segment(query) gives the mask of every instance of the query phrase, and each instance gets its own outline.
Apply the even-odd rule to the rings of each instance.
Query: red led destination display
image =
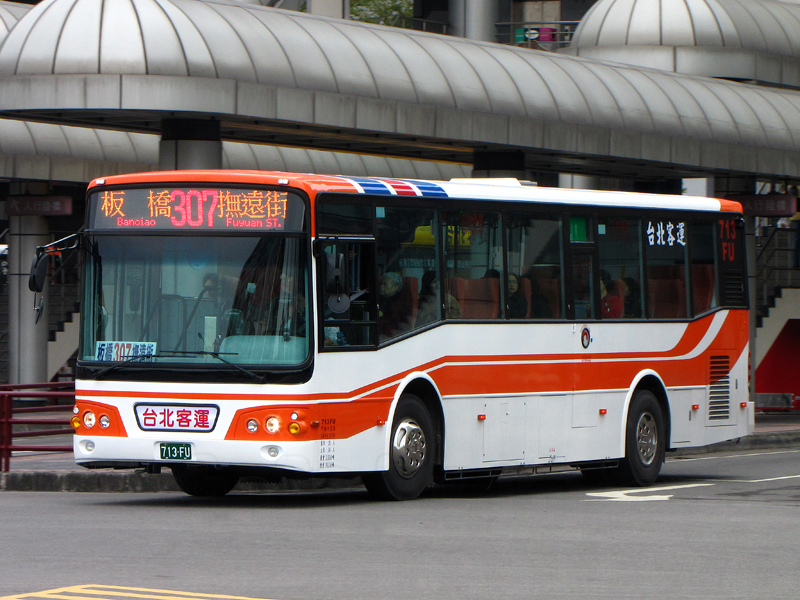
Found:
[[[219,188],[209,189],[196,187],[192,188],[148,188],[104,190],[93,193],[90,198],[92,215],[90,228],[94,229],[111,230],[172,230],[301,231],[303,222],[304,204],[298,195],[285,191]]]

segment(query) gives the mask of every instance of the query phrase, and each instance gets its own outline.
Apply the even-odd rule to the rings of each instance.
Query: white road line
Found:
[[[707,456],[688,458],[676,457],[667,459],[667,462],[680,462],[678,463],[708,460],[715,460],[745,457],[750,457],[776,455],[783,454],[800,453],[800,450],[780,450],[782,451],[762,452],[743,454],[729,454],[718,456]]]
[[[654,492],[710,486],[716,485],[713,483],[696,483],[690,484],[644,488],[638,488],[626,490],[618,490],[605,492],[587,493],[586,495],[598,500],[587,500],[590,501],[610,501],[633,502],[669,500],[674,495],[643,495],[635,496],[630,494],[648,494]]]

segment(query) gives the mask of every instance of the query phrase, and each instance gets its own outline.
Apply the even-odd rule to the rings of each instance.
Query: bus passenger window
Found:
[[[380,278],[378,282],[378,341],[385,341],[441,319],[441,307],[438,297],[438,279],[436,272],[439,263],[437,246],[438,228],[435,211],[430,209],[379,206],[375,208],[377,225],[377,266]]]
[[[502,238],[498,213],[450,211],[444,214],[446,233],[445,255],[446,261],[446,293],[455,298],[457,305],[448,310],[447,318],[459,318],[456,313],[460,311],[460,318],[467,319],[497,319],[502,317],[506,294],[503,290],[503,263]]]
[[[715,274],[716,270],[714,246],[714,224],[710,223],[698,223],[690,225],[691,259],[692,310],[694,315],[701,314],[719,306],[717,296]]]
[[[649,317],[656,319],[681,319],[687,317],[686,262],[687,238],[685,221],[668,216],[649,216],[643,220],[644,231],[642,237],[645,249]]]
[[[594,306],[592,257],[587,254],[578,254],[573,257],[573,279],[575,314],[575,318],[578,320],[595,318],[595,306]]]
[[[639,319],[643,317],[641,288],[641,266],[640,225],[637,219],[629,219],[604,218],[598,221],[597,239],[600,275],[601,319]]]
[[[506,318],[511,319],[525,318],[536,319],[558,319],[563,317],[561,221],[557,215],[509,214],[506,221],[506,234],[508,242],[508,253],[506,259],[508,270],[509,292],[506,302]],[[512,281],[515,277],[518,283],[516,292],[512,292]]]

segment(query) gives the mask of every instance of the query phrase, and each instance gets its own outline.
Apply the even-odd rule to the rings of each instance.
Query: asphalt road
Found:
[[[655,487],[631,489],[590,486],[578,473],[499,482],[487,490],[460,487],[438,488],[416,501],[404,503],[372,503],[361,488],[311,493],[237,493],[218,500],[202,500],[175,493],[143,494],[0,492],[0,598],[63,587],[96,584],[288,600],[524,598],[771,599],[798,598],[800,586],[800,448],[678,458],[667,462]],[[173,594],[135,592],[129,597],[174,598]],[[49,596],[83,598],[79,592]],[[89,594],[93,598],[116,596]]]

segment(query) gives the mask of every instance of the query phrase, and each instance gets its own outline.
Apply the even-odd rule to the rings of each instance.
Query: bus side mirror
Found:
[[[32,264],[28,285],[30,290],[37,293],[41,293],[44,288],[49,261],[49,256],[43,252],[35,257]]]

